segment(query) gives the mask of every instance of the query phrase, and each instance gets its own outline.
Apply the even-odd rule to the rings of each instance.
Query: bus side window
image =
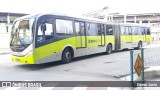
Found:
[[[79,34],[80,36],[80,26],[79,22],[75,22],[75,29],[77,37]]]
[[[142,35],[142,31],[141,27],[137,27],[138,33],[138,35]]]
[[[150,29],[147,29],[147,35],[150,35]]]
[[[129,28],[127,27],[125,27],[125,35],[129,35]]]
[[[129,26],[127,26],[125,30],[126,35],[132,35],[132,28]]]
[[[43,21],[38,23],[38,31],[37,35],[38,33],[37,42],[40,43],[41,43],[53,38],[54,33],[53,32],[53,24],[51,23],[53,23],[52,19],[48,18],[44,18],[46,19],[44,20]],[[45,30],[42,29],[46,28],[45,29]]]
[[[97,27],[95,23],[87,23],[87,27],[88,35],[91,36],[96,36],[98,34]]]
[[[142,28],[142,35],[145,35],[146,33],[146,28]]]
[[[84,35],[85,35],[85,27],[84,22],[75,22],[75,28],[76,34],[77,36]]]
[[[80,29],[81,35],[85,35],[86,31],[85,33],[85,26],[84,22],[81,22],[80,25]]]
[[[138,33],[137,28],[136,27],[132,27],[132,33],[133,35],[137,35]]]
[[[101,33],[101,24],[97,24],[98,34],[99,35],[101,35],[102,31]]]
[[[125,27],[123,26],[119,27],[121,28],[121,35],[125,35]]]
[[[73,22],[70,20],[56,19],[56,31],[57,35],[73,35]]]
[[[113,26],[111,25],[106,25],[106,35],[113,35]]]

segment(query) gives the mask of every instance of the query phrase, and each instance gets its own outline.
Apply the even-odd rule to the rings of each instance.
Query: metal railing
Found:
[[[130,73],[131,77],[130,80],[133,81],[134,79],[133,80],[134,76],[133,78],[134,75],[132,74],[137,73],[136,70],[135,65],[136,67],[136,63],[138,63],[138,65],[139,65],[141,69],[140,70],[141,73],[139,77],[141,77],[141,78],[143,82],[145,78],[144,77],[144,69],[149,68],[147,67],[158,66],[160,65],[160,47],[156,47],[154,48],[150,48],[138,50],[130,51]],[[139,54],[140,57],[143,65],[142,67],[141,64],[137,58]]]

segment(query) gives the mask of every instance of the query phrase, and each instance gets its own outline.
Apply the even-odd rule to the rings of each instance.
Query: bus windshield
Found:
[[[34,19],[25,19],[23,20],[18,20],[14,22],[11,33],[11,37],[10,46],[27,46],[31,44],[33,40],[33,25]]]

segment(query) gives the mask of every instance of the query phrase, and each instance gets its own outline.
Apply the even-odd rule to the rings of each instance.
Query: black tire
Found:
[[[142,44],[141,40],[138,44],[138,49],[141,49],[142,48]]]
[[[73,54],[69,48],[67,48],[63,51],[62,56],[62,63],[65,63],[63,64],[71,62],[73,58]]]
[[[112,46],[113,45],[109,44],[107,46],[106,52],[107,54],[111,54],[112,50]]]

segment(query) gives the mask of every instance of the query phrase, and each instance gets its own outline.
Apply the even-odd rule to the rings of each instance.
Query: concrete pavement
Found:
[[[2,48],[4,49],[0,48],[0,55],[5,54],[10,54],[10,49],[8,48]]]
[[[0,33],[0,41],[1,39],[0,48],[0,54],[9,54],[10,51],[9,48],[10,34],[8,33]]]
[[[111,80],[109,81],[118,80],[112,77],[111,78],[111,74],[118,75],[121,73],[125,73],[124,71],[119,68],[113,67],[115,68],[110,68],[115,64],[122,68],[129,68],[128,64],[125,62],[122,63],[123,59],[126,57],[127,59],[128,57],[128,55],[129,51],[126,52],[114,53],[110,55],[103,56],[97,56],[88,60],[85,60],[77,61],[68,64],[60,65],[53,65],[52,63],[48,64],[40,65],[24,65],[17,63],[12,62],[7,58],[9,58],[7,54],[3,55],[3,59],[1,63],[3,62],[5,63],[1,64],[2,71],[1,72],[1,77],[6,76],[6,73],[8,73],[8,80],[23,80],[30,81],[35,80],[35,76],[38,80],[57,80],[59,79],[68,80],[75,80],[73,79],[80,80],[93,80],[98,81],[96,80],[106,81]],[[160,88],[158,87],[133,87],[135,88],[129,87],[131,88],[123,87],[78,87],[74,86],[76,87],[50,87],[48,90],[160,90]],[[145,70],[145,79],[148,80],[152,81],[155,80],[160,81],[160,80],[157,76],[158,76],[160,71],[160,67],[154,67],[151,67]],[[2,90],[28,90],[26,89],[33,90],[38,90],[41,88],[0,88]],[[151,48],[153,46],[159,47],[157,46],[159,45],[157,45],[148,46],[148,48]],[[46,90],[48,89],[44,87],[43,86],[42,90]],[[124,67],[123,63],[126,63],[127,66]],[[10,77],[11,73],[14,77]],[[66,73],[67,77],[67,78],[64,77]],[[3,49],[3,53],[5,51],[5,49]],[[104,70],[100,70],[103,68],[105,68]],[[1,80],[4,80],[4,78],[1,78]],[[107,64],[103,66],[102,65],[102,64]],[[122,53],[123,53],[123,55],[119,54]],[[42,78],[42,77],[46,77],[43,79]],[[9,49],[6,50],[7,52]],[[23,76],[24,77],[19,77],[21,76]],[[129,59],[125,60],[127,61]],[[45,73],[45,74],[42,73],[46,72]],[[101,60],[104,59],[106,60]],[[42,72],[37,72],[40,71]],[[22,73],[17,73],[20,72]],[[17,78],[18,76],[18,79],[15,78]],[[126,55],[125,57],[124,56],[125,55]],[[10,75],[9,73],[10,71]]]
[[[97,80],[96,76],[97,77],[102,78],[99,80],[118,80],[114,78],[112,78],[109,76],[104,76],[106,73],[106,75],[110,73],[106,71],[107,68],[106,68],[104,73],[101,75],[96,74],[96,75],[92,75],[90,74],[95,74],[92,70],[89,69],[94,68],[96,66],[92,64],[89,65],[91,65],[95,66],[90,68],[86,71],[91,71],[87,77],[88,72],[87,75],[83,70],[83,73],[78,73],[76,72],[78,71],[82,71],[82,70],[78,68],[79,69],[74,70],[69,69],[65,69],[65,70],[67,73],[65,74],[70,75],[72,76],[67,78],[71,80],[73,79],[71,78],[77,78],[78,81],[80,78],[77,77],[77,75],[81,75],[82,77],[81,79],[86,80],[88,79],[89,80]],[[52,87],[48,90],[67,90],[65,89],[70,90],[143,90],[141,89],[146,90],[160,90],[160,88],[158,87],[152,88],[154,87],[144,87],[130,88],[120,87],[122,88],[105,87],[97,87],[99,88],[91,87],[72,87],[68,88],[64,87]],[[145,70],[145,80],[156,81],[160,81],[160,77],[159,79],[160,73],[160,66],[153,66],[146,69]],[[22,71],[21,73],[21,76],[25,76],[26,72],[25,74],[22,74],[24,69],[29,68],[27,67],[31,67],[32,66],[24,65],[20,65],[16,63],[14,63],[14,64],[19,65],[17,66],[19,67],[14,69],[12,65],[12,70],[10,65],[10,68],[7,67],[6,69],[8,70],[9,69],[15,72],[15,71],[19,70],[17,71]],[[9,48],[0,48],[0,52],[1,56],[3,54],[9,54],[10,52]],[[143,48],[153,48],[160,47],[160,43],[154,43],[150,45]],[[49,72],[47,77],[47,78],[44,79],[50,80],[49,76],[50,77],[51,77],[56,73],[53,73]],[[70,66],[70,64],[66,65],[71,67],[74,69],[75,67],[74,68],[74,63],[77,63],[75,62],[70,63],[73,64]],[[5,90],[9,90],[9,89],[13,90],[13,88],[0,88],[0,89]],[[27,88],[15,88],[15,90],[22,90]],[[96,68],[101,67],[99,66],[94,69],[94,71],[95,69],[97,74],[98,71],[101,71]],[[107,58],[112,57],[113,55],[112,53],[111,55],[105,56]],[[109,65],[108,64],[108,63],[111,64],[113,63],[107,62],[106,63],[109,68],[111,66]],[[138,76],[137,78],[135,73],[135,79],[139,80],[140,79]],[[32,88],[34,89],[29,89],[32,90],[40,90],[37,88]],[[38,73],[38,74],[34,76],[44,76]],[[114,70],[109,72],[112,74],[113,74],[113,72],[115,69],[112,69]],[[75,75],[71,75],[73,72],[77,73]],[[79,65],[83,65],[84,68],[86,69],[88,69],[84,67],[84,63]],[[92,61],[93,62],[98,63],[100,63],[93,60]],[[35,66],[30,69],[33,69],[37,66]],[[52,71],[56,71],[57,69],[54,70],[54,67]],[[125,79],[121,79],[124,80],[128,80],[126,77]],[[61,77],[62,78],[65,75],[61,75]],[[24,67],[22,68],[23,70],[21,70],[20,67]],[[127,52],[125,53],[123,54],[125,55],[127,53],[129,53]],[[48,89],[44,88],[42,89],[46,90]],[[59,66],[61,65],[57,66],[55,67],[61,67]],[[117,73],[118,71],[120,69],[117,69]],[[68,71],[72,71],[72,73],[71,72],[67,72]],[[116,59],[116,61],[118,57],[119,58],[118,56]],[[44,68],[41,69],[45,70]],[[118,60],[119,62],[121,61],[119,60]],[[42,67],[44,66],[42,65],[41,65]],[[60,77],[60,76],[58,76],[56,77]],[[86,77],[83,77],[84,75]],[[77,64],[76,67],[77,69]],[[37,68],[39,67],[38,65]],[[47,74],[46,71],[45,73]],[[29,76],[31,77],[30,74]],[[122,51],[121,53],[123,53]],[[89,62],[91,62],[90,60]],[[13,66],[13,62],[12,64]],[[65,66],[64,64],[63,66]],[[49,68],[51,68],[50,66]],[[46,69],[48,69],[47,67]],[[121,72],[123,72],[122,70]],[[60,73],[62,73],[61,71]],[[56,74],[58,74],[57,72]],[[3,73],[2,74],[3,76]]]

